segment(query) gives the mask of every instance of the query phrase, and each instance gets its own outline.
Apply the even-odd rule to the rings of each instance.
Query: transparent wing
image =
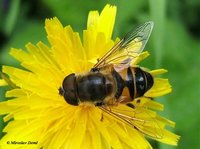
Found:
[[[162,139],[164,134],[163,130],[164,126],[159,120],[157,116],[156,112],[155,112],[144,107],[139,107],[135,108],[125,105],[121,105],[119,106],[108,107],[104,106],[99,107],[101,110],[110,115],[114,117],[118,120],[124,123],[137,130],[143,134],[151,138],[158,139]]]
[[[149,21],[151,22],[147,22],[139,26],[135,29],[131,31],[122,39],[112,48],[101,58],[98,61],[94,66],[93,68],[100,68],[106,66],[104,65],[113,64],[127,64],[136,59],[138,55],[142,52],[148,40],[150,35],[153,28],[153,22]]]

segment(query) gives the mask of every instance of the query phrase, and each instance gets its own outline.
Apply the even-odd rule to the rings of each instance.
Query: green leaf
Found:
[[[9,55],[10,48],[18,48],[25,49],[25,45],[29,42],[36,43],[40,41],[46,42],[47,41],[44,26],[44,22],[42,23],[36,21],[30,20],[25,21],[27,22],[21,22],[16,28],[15,32],[8,43],[4,46],[0,54],[0,64],[7,65],[12,65],[19,66],[19,63]],[[21,27],[22,25],[23,27],[23,28]]]

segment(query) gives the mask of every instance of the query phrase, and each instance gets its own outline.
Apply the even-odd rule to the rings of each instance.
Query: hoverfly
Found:
[[[148,117],[148,122],[141,119],[138,119],[133,116],[134,114],[141,113],[134,109],[134,105],[130,103],[137,98],[141,97],[153,86],[154,82],[153,78],[151,74],[143,70],[137,66],[131,66],[143,50],[148,40],[150,35],[153,28],[153,22],[149,21],[139,26],[134,30],[130,32],[109,50],[102,58],[98,59],[97,63],[91,68],[90,72],[83,74],[76,74],[74,73],[70,74],[64,78],[62,85],[59,89],[59,94],[62,95],[67,103],[74,106],[77,106],[85,102],[93,104],[99,108],[103,111],[111,115],[134,128],[147,135],[151,137],[157,138],[161,137],[158,124],[152,119],[150,115],[146,114],[146,117]],[[128,109],[133,108],[128,113],[125,111],[126,114],[117,107],[118,104],[122,104],[126,105]],[[155,134],[154,131],[148,130],[149,125],[153,125],[158,133]]]

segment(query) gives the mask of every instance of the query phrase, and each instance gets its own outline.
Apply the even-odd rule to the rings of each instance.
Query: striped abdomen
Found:
[[[144,71],[138,67],[128,67],[128,68],[123,70],[119,72],[115,72],[117,71],[113,70],[112,74],[115,79],[117,86],[116,93],[115,95],[116,99],[123,98],[124,102],[132,100],[138,97],[140,97],[144,95],[144,93],[148,91],[153,85],[153,78],[150,73]]]

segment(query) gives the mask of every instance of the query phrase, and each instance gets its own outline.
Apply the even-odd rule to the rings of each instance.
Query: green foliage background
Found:
[[[24,45],[29,42],[36,43],[42,41],[48,44],[44,27],[44,22],[45,18],[56,16],[59,18],[63,25],[71,25],[75,31],[80,32],[86,28],[87,13],[91,10],[102,10],[106,3],[117,5],[118,9],[115,28],[113,37],[121,37],[136,25],[152,19],[156,23],[151,37],[146,48],[152,55],[140,65],[153,69],[162,67],[170,71],[166,74],[164,76],[169,78],[173,88],[173,92],[169,95],[162,97],[162,100],[158,99],[161,102],[165,104],[165,110],[162,114],[176,122],[176,128],[172,130],[181,136],[181,139],[177,148],[151,141],[155,149],[170,149],[174,148],[185,149],[191,148],[196,149],[200,148],[200,132],[199,128],[200,124],[200,116],[198,115],[200,110],[200,76],[199,78],[200,71],[199,67],[200,63],[200,1],[198,0],[140,0],[117,0],[110,1],[102,0],[84,0],[71,1],[53,0],[0,0],[0,66],[5,65],[9,65],[20,66],[17,62],[9,56],[8,52],[11,47],[20,48],[24,48]],[[0,100],[4,100],[4,95],[6,88],[0,88]],[[2,130],[5,124],[1,123],[0,128]]]

